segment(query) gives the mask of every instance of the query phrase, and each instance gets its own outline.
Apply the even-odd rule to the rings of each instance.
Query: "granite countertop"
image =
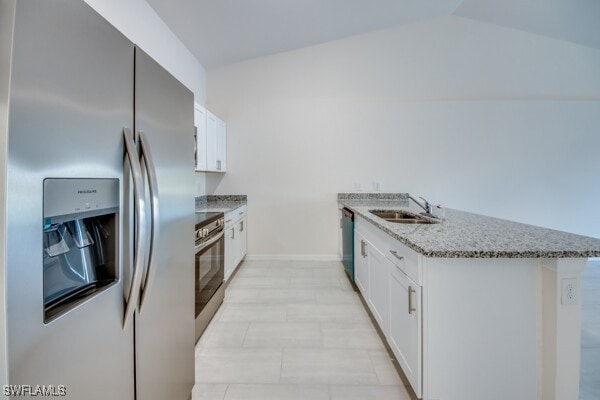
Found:
[[[385,197],[374,198],[364,194],[362,198],[356,196],[351,197],[346,194],[339,194],[337,203],[350,209],[377,227],[417,252],[427,257],[446,258],[583,258],[600,256],[600,239],[593,238],[467,212],[446,208],[445,220],[434,224],[399,224],[386,221],[370,213],[369,210],[380,209],[401,210],[419,214],[422,210],[413,203],[409,204],[407,194],[401,194],[395,198]]]
[[[247,195],[206,195],[202,196],[196,197],[196,212],[220,212],[227,213],[247,204]]]

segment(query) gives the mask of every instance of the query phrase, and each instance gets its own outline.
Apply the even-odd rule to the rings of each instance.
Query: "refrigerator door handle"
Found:
[[[135,224],[135,232],[134,267],[132,276],[132,280],[127,297],[126,306],[123,323],[124,329],[132,317],[137,305],[139,297],[144,257],[143,247],[146,241],[146,233],[145,228],[146,214],[142,171],[132,131],[128,128],[124,128],[123,133],[124,135],[125,149],[131,168],[131,172],[133,180],[134,192]]]
[[[155,245],[157,242],[159,234],[159,197],[156,170],[146,136],[143,131],[139,131],[139,138],[142,154],[142,159],[146,168],[147,173],[150,198],[151,216],[150,232],[149,253],[147,264],[145,268],[145,279],[143,279],[141,288],[142,292],[140,304],[140,313],[142,309],[146,298],[151,290],[155,274],[153,266]]]

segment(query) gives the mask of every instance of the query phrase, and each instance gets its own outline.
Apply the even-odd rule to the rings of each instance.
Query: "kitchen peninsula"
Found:
[[[409,202],[408,194],[338,194],[339,209],[346,207],[354,213],[354,271],[355,283],[418,397],[425,399],[578,399],[579,380],[581,307],[580,275],[585,267],[587,258],[600,256],[600,240],[495,218],[449,209],[444,220],[421,224],[401,224],[387,221],[373,214],[373,210],[394,210],[416,215],[424,211]]]

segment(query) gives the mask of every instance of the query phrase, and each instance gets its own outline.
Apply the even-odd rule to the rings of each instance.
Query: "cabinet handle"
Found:
[[[390,249],[390,253],[399,260],[404,260],[404,256],[402,256],[398,255],[397,251],[391,250]]]
[[[364,259],[367,255],[366,250],[367,243],[365,241],[361,240],[361,254]]]
[[[217,170],[221,170],[221,161],[219,160],[217,160]]]
[[[231,238],[234,239],[235,239],[235,227],[233,227],[232,230],[232,234]]]
[[[240,232],[243,232],[244,228],[244,221],[241,221],[240,224]]]
[[[229,219],[224,222],[227,223],[231,222],[231,219]]]
[[[415,311],[416,311],[416,308],[413,307],[412,296],[413,293],[416,293],[416,290],[411,287],[413,286],[409,286],[408,295],[408,313],[411,314]]]

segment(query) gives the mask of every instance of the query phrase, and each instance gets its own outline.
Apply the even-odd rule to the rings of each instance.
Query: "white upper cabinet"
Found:
[[[207,138],[206,143],[207,165],[207,171],[217,171],[217,117],[209,111],[207,111]]]
[[[196,171],[219,172],[226,172],[226,142],[226,123],[208,110],[196,103],[195,104],[195,121],[196,143]]]
[[[217,118],[216,143],[216,171],[221,172],[226,172],[226,123],[223,121]]]
[[[195,133],[195,139],[196,169],[198,171],[207,171],[207,160],[206,143],[207,137],[206,133],[207,123],[207,110],[199,104],[195,103],[194,115]]]

